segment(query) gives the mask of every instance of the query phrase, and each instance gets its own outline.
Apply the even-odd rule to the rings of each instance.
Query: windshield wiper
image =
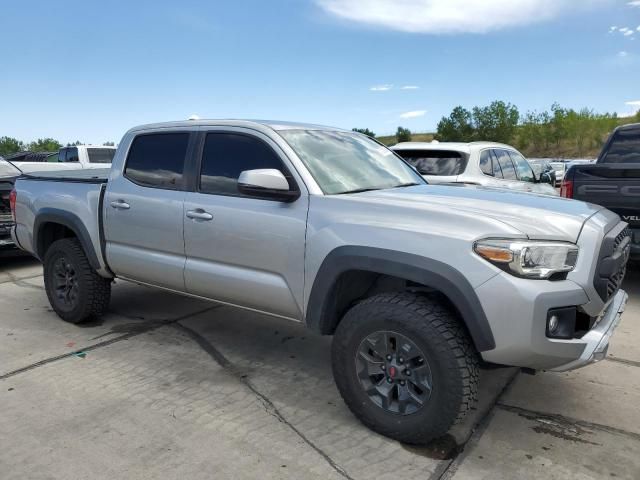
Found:
[[[369,191],[380,190],[380,188],[358,188],[360,189],[355,189],[341,192],[335,193],[339,195],[345,194],[360,193]]]
[[[389,187],[392,188],[401,188],[405,187],[418,186],[423,184],[413,182],[409,182],[411,183],[408,183],[397,185],[393,187]]]

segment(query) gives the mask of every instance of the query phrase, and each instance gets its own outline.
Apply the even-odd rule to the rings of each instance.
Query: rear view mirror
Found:
[[[300,192],[296,190],[291,190],[288,181],[281,171],[274,169],[257,169],[242,171],[238,179],[238,190],[245,195],[259,198],[270,199],[286,202],[291,202],[295,200],[300,196]]]

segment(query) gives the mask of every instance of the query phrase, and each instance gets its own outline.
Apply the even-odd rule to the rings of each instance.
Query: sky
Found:
[[[194,114],[204,118],[258,118],[310,122],[346,128],[369,128],[377,134],[393,134],[399,124],[416,132],[434,131],[439,119],[458,104],[469,108],[499,99],[518,105],[520,111],[548,109],[553,102],[575,109],[584,107],[626,115],[640,108],[640,0],[316,0],[150,1],[0,0],[0,134],[27,141],[50,136],[65,143],[79,140],[87,143],[118,142],[127,129],[143,123],[185,119]]]

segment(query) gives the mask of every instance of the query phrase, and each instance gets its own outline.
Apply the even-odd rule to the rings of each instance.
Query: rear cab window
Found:
[[[124,176],[133,182],[142,186],[174,190],[181,189],[183,185],[185,159],[190,136],[189,132],[170,132],[168,133],[157,133],[141,134],[134,138],[128,153],[124,171]]]
[[[67,149],[66,156],[66,162],[79,162],[79,156],[77,147],[71,147]]]
[[[112,163],[113,158],[116,150],[112,148],[98,148],[91,147],[87,148],[89,163]]]
[[[624,129],[618,130],[609,145],[604,157],[597,162],[602,163],[640,163],[640,127],[633,129]]]
[[[468,156],[464,153],[452,150],[397,150],[396,153],[403,157],[406,161],[417,169],[419,173],[423,175],[446,176],[456,176],[462,174],[466,167]]]

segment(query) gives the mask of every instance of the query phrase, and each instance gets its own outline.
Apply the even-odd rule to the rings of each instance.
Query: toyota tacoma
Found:
[[[470,409],[477,397],[480,363],[562,371],[580,367],[603,358],[628,298],[620,288],[629,252],[629,230],[616,214],[596,205],[554,197],[476,187],[429,185],[412,166],[382,145],[361,134],[328,127],[281,122],[196,120],[140,126],[125,133],[109,170],[73,171],[26,174],[17,180],[12,200],[14,242],[43,261],[46,292],[53,309],[62,319],[75,324],[106,313],[114,277],[299,322],[319,334],[333,335],[332,368],[339,392],[352,412],[365,424],[380,433],[407,443],[423,443],[442,435]]]

